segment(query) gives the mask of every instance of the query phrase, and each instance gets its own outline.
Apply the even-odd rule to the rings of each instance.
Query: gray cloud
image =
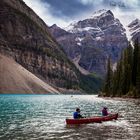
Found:
[[[118,17],[125,24],[127,24],[132,20],[137,17],[140,18],[139,11],[140,13],[140,0],[24,0],[28,6],[30,6],[45,22],[49,25],[51,25],[55,23],[62,27],[66,26],[71,22],[75,20],[78,20],[84,17],[89,17],[94,11],[102,9],[108,9],[112,10],[116,17]],[[125,16],[125,21],[124,19]]]
[[[92,5],[88,4],[86,4],[86,5],[81,2],[78,0],[41,0],[41,1],[50,5],[50,9],[49,9],[52,15],[56,17],[63,18],[73,18],[78,15],[85,12],[89,11],[92,7]]]

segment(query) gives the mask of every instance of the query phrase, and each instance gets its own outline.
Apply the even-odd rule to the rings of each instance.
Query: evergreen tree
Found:
[[[112,85],[112,72],[113,74],[112,70],[111,65],[110,57],[108,58],[107,69],[107,74],[104,87],[103,92],[107,93],[105,94],[108,95],[109,95],[111,91]]]
[[[121,78],[120,74],[121,76],[121,63],[119,62],[118,61],[116,71],[114,72],[112,81],[113,83],[112,88],[112,92],[113,96],[116,96],[119,92],[120,94],[119,90],[120,76]]]
[[[137,38],[134,44],[134,49],[133,58],[133,62],[132,75],[132,83],[135,87],[136,85],[136,79],[137,71],[138,57],[138,48],[139,44],[138,46],[139,43]]]
[[[122,88],[124,84],[124,71],[123,62],[124,64],[123,59],[123,53],[120,60],[120,62],[118,64],[118,68],[117,72],[118,72],[117,78],[117,82],[118,88],[116,94],[120,96],[122,96],[122,91],[123,89]]]
[[[123,56],[123,60],[122,69],[123,67],[122,76],[122,88],[121,86],[122,90],[122,94],[124,95],[128,93],[132,82],[131,79],[132,72],[132,68],[133,54],[133,49],[129,43],[129,47],[124,50]]]
[[[140,45],[138,45],[137,52],[138,50],[137,55],[138,55],[137,58],[137,66],[136,79],[136,86],[137,92],[137,96],[140,96]]]

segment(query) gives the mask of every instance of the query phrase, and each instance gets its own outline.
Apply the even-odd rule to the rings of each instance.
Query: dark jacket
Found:
[[[105,116],[109,115],[108,114],[108,113],[107,109],[103,109],[102,111],[102,115]]]
[[[81,114],[80,113],[76,111],[76,112],[73,113],[73,118],[76,119],[83,118]]]

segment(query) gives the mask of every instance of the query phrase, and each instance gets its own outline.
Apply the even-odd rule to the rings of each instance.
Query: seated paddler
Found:
[[[108,109],[107,107],[103,107],[102,112],[102,116],[106,116],[109,115],[107,108]]]
[[[75,119],[84,118],[80,113],[80,108],[76,108],[76,110],[73,114],[73,118]]]

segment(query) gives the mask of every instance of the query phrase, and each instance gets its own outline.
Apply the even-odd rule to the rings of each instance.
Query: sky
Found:
[[[46,24],[50,26],[54,24],[56,24],[60,27],[64,28],[68,26],[71,23],[75,21],[77,21],[84,18],[92,16],[92,14],[96,11],[103,9],[110,9],[114,13],[115,17],[120,19],[121,23],[125,26],[127,25],[133,20],[137,18],[140,18],[140,0],[22,0],[30,7],[44,20]]]

